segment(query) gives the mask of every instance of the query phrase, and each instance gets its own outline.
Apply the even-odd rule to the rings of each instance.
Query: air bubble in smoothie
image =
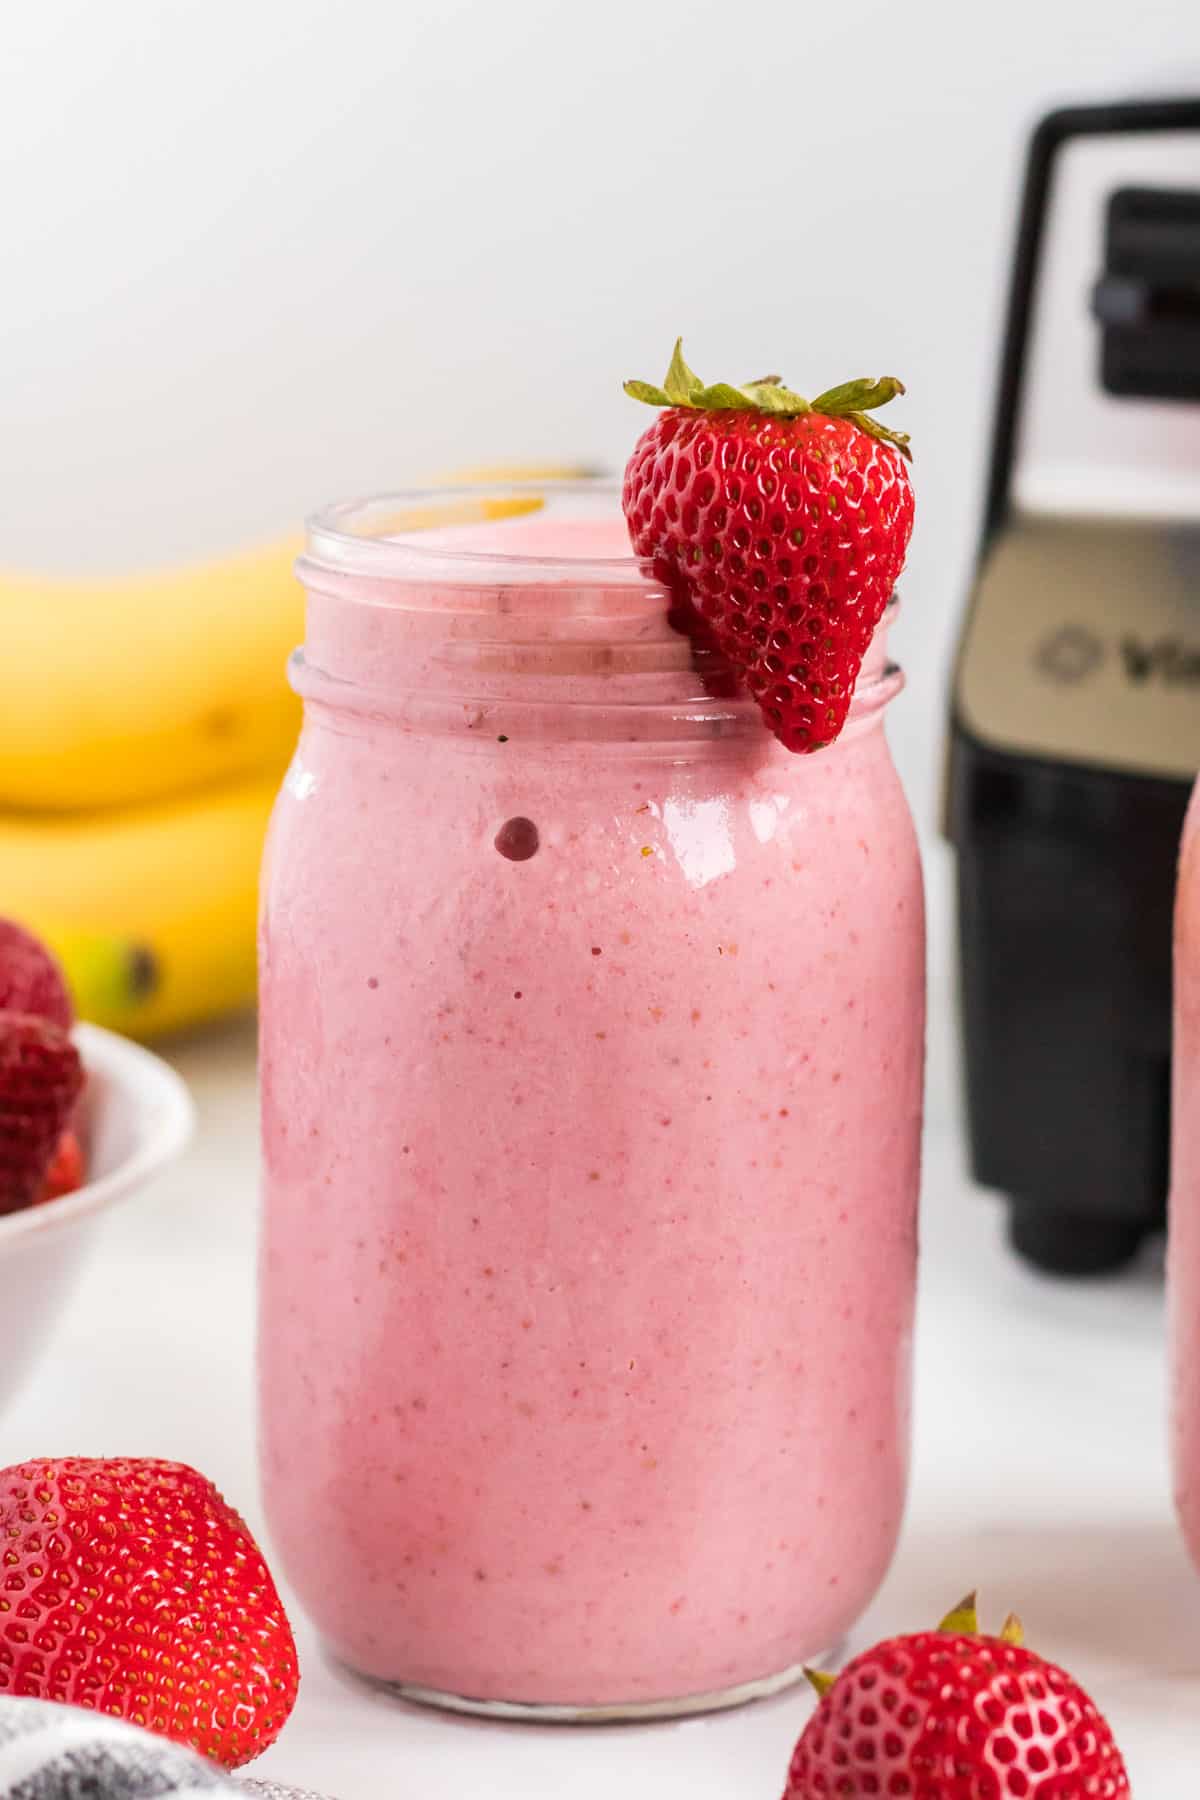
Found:
[[[518,816],[508,819],[501,827],[494,839],[495,848],[504,857],[513,861],[526,861],[538,852],[540,840],[537,826],[528,817]]]

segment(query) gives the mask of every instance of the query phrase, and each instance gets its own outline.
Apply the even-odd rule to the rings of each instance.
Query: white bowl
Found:
[[[0,1408],[16,1392],[55,1322],[103,1215],[110,1206],[132,1194],[181,1152],[192,1134],[195,1112],[184,1082],[164,1060],[120,1035],[83,1023],[73,1033],[87,1072],[83,1127],[88,1149],[88,1181],[72,1194],[0,1217]]]

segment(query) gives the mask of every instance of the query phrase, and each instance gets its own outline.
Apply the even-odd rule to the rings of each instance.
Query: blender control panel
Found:
[[[1141,139],[1103,135],[1066,144],[1056,161],[1031,307],[1008,504],[983,557],[957,671],[957,714],[966,731],[992,749],[1028,757],[1190,781],[1200,763],[1200,133],[1169,132]]]
[[[995,541],[982,571],[958,677],[959,715],[968,731],[995,748],[1057,761],[1082,762],[1130,772],[1191,779],[1200,765],[1200,529],[1179,522],[1018,515]]]

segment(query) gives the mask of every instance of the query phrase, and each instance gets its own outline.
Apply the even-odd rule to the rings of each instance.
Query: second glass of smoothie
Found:
[[[551,1718],[695,1711],[772,1690],[837,1642],[876,1591],[896,1543],[906,1483],[924,1026],[923,897],[914,832],[883,733],[884,707],[901,685],[879,628],[840,740],[810,757],[788,754],[719,669],[699,677],[664,593],[630,555],[616,491],[590,487],[410,495],[333,509],[313,523],[301,573],[308,591],[307,644],[293,665],[306,723],[272,823],[262,898],[261,1007],[265,1213],[261,1260],[260,1440],[269,1523],[289,1578],[333,1654],[363,1675],[446,1705]]]
[[[1175,903],[1170,1197],[1168,1247],[1168,1288],[1171,1336],[1173,1469],[1177,1512],[1192,1560],[1200,1569],[1200,783],[1193,790],[1183,830]]]

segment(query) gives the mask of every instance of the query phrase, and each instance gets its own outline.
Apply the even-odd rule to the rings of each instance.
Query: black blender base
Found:
[[[1013,1199],[1010,1204],[1009,1237],[1014,1248],[1024,1260],[1045,1273],[1075,1277],[1098,1276],[1118,1271],[1134,1260],[1150,1230],[1140,1222],[1062,1206],[1048,1206],[1044,1202]]]
[[[971,1170],[978,1184],[1010,1199],[1010,1241],[1021,1256],[1040,1269],[1067,1277],[1095,1275],[1122,1267],[1165,1222],[1169,1143],[1172,915],[1176,856],[1189,785],[1035,762],[986,749],[958,728],[952,740],[951,814],[958,855],[961,1011]]]

